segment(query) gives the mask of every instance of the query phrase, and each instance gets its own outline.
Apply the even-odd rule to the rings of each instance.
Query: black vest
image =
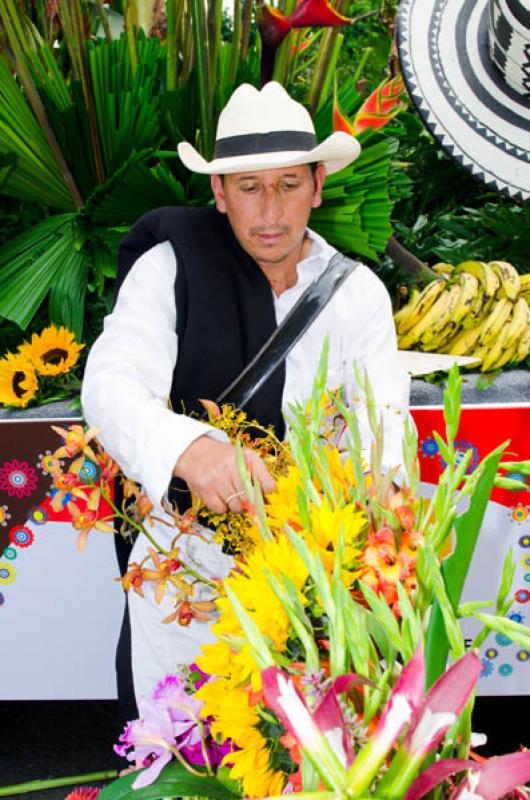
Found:
[[[172,245],[177,259],[177,275],[175,285],[175,298],[177,317],[178,357],[173,376],[171,395],[172,408],[178,413],[194,413],[204,418],[204,410],[198,402],[198,398],[214,400],[246,366],[277,326],[270,284],[257,264],[239,244],[226,217],[212,206],[207,208],[166,207],[149,212],[136,223],[120,244],[116,290],[117,294],[129,270],[140,255],[158,243],[168,240]],[[262,425],[272,425],[280,439],[285,432],[281,404],[285,378],[285,364],[282,363],[256,393],[245,410],[249,418],[258,420]],[[187,499],[181,495],[179,499],[181,510],[187,507]]]

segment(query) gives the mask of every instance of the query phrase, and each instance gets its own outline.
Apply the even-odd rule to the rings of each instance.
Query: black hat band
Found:
[[[318,143],[316,137],[313,133],[301,131],[291,131],[287,130],[265,133],[245,134],[218,139],[215,144],[214,159],[254,155],[285,151],[309,151],[315,148]]]

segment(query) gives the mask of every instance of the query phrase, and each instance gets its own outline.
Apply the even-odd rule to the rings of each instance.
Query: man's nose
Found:
[[[281,221],[283,209],[281,194],[275,187],[269,187],[264,190],[262,198],[261,210],[261,214],[264,221],[269,224],[273,224]]]

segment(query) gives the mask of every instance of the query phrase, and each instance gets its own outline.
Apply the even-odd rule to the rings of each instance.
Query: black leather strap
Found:
[[[286,357],[290,351],[324,308],[345,279],[356,269],[359,263],[337,252],[331,259],[328,265],[319,278],[308,287],[281,323],[246,367],[237,377],[216,399],[217,404],[231,404],[243,410],[252,397]]]

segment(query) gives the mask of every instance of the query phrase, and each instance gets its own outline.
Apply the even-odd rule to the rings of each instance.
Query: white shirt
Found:
[[[171,411],[167,405],[178,348],[174,286],[177,266],[173,249],[168,241],[153,247],[136,261],[122,285],[114,311],[105,318],[103,332],[91,348],[84,376],[82,403],[85,419],[100,429],[99,439],[128,477],[142,484],[151,501],[158,506],[166,491],[176,460],[196,438],[212,430],[208,424]],[[384,420],[384,469],[401,464],[403,424],[408,407],[410,380],[399,364],[390,300],[386,288],[368,267],[360,265],[341,287],[287,356],[282,409],[288,415],[288,404],[309,399],[324,338],[329,337],[328,387],[344,385],[348,402],[359,396],[352,365],[355,358],[362,369],[367,369],[377,403]],[[277,297],[272,293],[277,323],[281,322],[306,288],[323,270],[336,250],[317,234],[307,231],[313,243],[310,255],[298,264],[298,283]],[[370,435],[366,416],[359,405],[363,445],[369,447]]]
[[[158,513],[177,459],[196,438],[206,433],[218,435],[208,424],[171,411],[167,406],[178,349],[174,287],[177,267],[175,255],[169,241],[152,247],[135,262],[122,285],[114,311],[105,319],[103,332],[92,347],[86,367],[82,395],[84,419],[101,430],[97,436],[128,477],[142,484]],[[396,338],[389,296],[382,282],[363,264],[351,274],[287,356],[282,409],[288,415],[288,404],[309,399],[324,339],[329,337],[328,387],[345,386],[346,400],[357,408],[363,444],[368,450],[371,439],[366,414],[355,382],[352,364],[355,358],[362,370],[366,367],[384,425],[384,469],[401,464],[403,425],[407,413],[410,381],[398,362]],[[178,663],[192,663],[204,643],[213,640],[209,624],[194,620],[187,629],[176,624],[162,625],[160,621],[174,610],[170,593],[157,605],[151,584],[144,585],[145,600],[129,592],[129,608],[131,620],[133,672],[136,696],[147,695],[162,676],[174,671]],[[311,254],[297,265],[298,283],[277,297],[272,293],[277,323],[281,322],[306,288],[323,271],[335,251],[323,238],[308,230],[312,243]],[[216,544],[205,544],[195,537],[184,537],[183,558],[208,578],[223,578],[232,564]],[[157,523],[152,532],[158,543],[167,547],[172,537],[170,529]],[[147,555],[145,536],[137,539],[130,559],[140,563]]]

